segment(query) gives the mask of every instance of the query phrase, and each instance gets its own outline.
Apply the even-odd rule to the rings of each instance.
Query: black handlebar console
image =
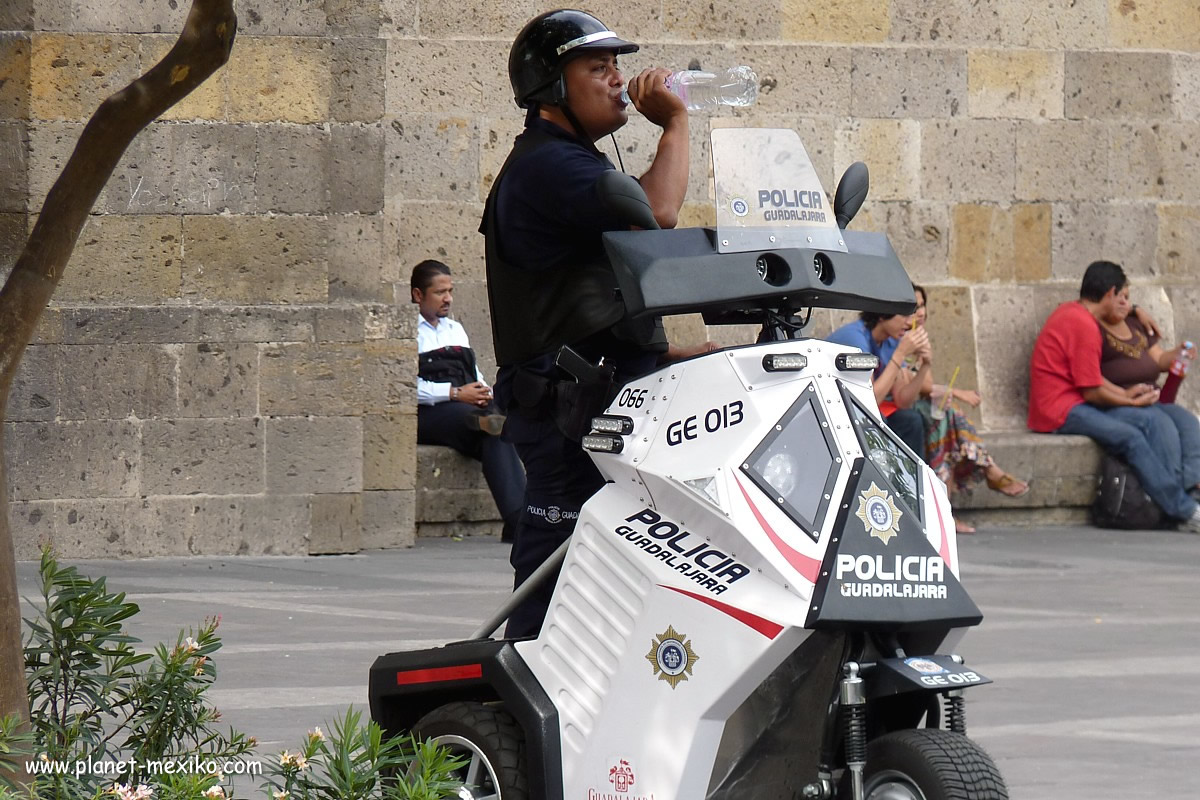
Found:
[[[788,315],[800,309],[817,307],[877,312],[884,314],[911,314],[915,307],[915,295],[909,278],[884,233],[841,231],[848,252],[793,248],[720,254],[716,246],[716,231],[704,227],[671,230],[622,231],[603,233],[603,242],[617,278],[628,317],[690,313],[702,313],[709,324],[758,322],[772,314]]]

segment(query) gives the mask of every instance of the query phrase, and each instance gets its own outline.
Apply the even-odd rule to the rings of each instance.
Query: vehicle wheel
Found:
[[[455,702],[437,708],[422,718],[412,730],[420,740],[431,739],[468,763],[455,774],[465,784],[457,796],[462,800],[528,800],[529,796],[526,768],[524,734],[514,718],[501,708],[476,702]]]
[[[897,731],[879,737],[868,744],[864,794],[866,800],[1008,800],[1007,788],[999,771],[990,757],[984,750],[964,735],[946,730],[925,728]]]

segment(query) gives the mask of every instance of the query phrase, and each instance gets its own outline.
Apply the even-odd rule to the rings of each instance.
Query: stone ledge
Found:
[[[447,447],[431,445],[417,445],[416,499],[416,537],[473,536],[482,535],[499,536],[502,524],[478,462]]]
[[[987,431],[979,434],[998,465],[1015,476],[1030,481],[1031,492],[1022,498],[1010,498],[981,486],[969,494],[955,494],[951,499],[956,512],[961,511],[974,523],[1016,525],[1042,525],[1086,522],[1088,508],[1094,499],[1103,452],[1089,437],[1031,433],[1027,431]]]
[[[459,538],[484,536],[499,539],[502,531],[502,522],[497,519],[492,521],[421,522],[417,523],[417,537],[423,539],[446,538]]]

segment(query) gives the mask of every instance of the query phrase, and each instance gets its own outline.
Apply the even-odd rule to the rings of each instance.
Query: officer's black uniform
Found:
[[[579,444],[579,429],[568,435],[555,417],[561,409],[561,391],[572,388],[568,377],[554,366],[555,353],[566,344],[593,364],[600,361],[616,370],[609,396],[625,381],[652,370],[667,344],[659,321],[636,326],[621,322],[623,307],[615,291],[616,283],[601,244],[601,232],[629,227],[602,210],[596,194],[597,177],[614,166],[593,144],[532,113],[490,193],[480,231],[487,236],[487,276],[496,354],[500,366],[494,391],[497,402],[508,415],[504,437],[513,443],[526,468],[526,505],[511,556],[518,586],[572,533],[581,505],[605,483]],[[511,615],[506,632],[510,638],[537,634],[554,588],[550,582]]]

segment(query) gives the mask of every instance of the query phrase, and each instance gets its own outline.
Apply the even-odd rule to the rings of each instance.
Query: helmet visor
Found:
[[[575,51],[597,49],[614,51],[620,54],[635,52],[639,49],[638,45],[622,39],[614,32],[607,30],[603,30],[584,35],[566,42],[557,47],[556,54],[560,59]]]

